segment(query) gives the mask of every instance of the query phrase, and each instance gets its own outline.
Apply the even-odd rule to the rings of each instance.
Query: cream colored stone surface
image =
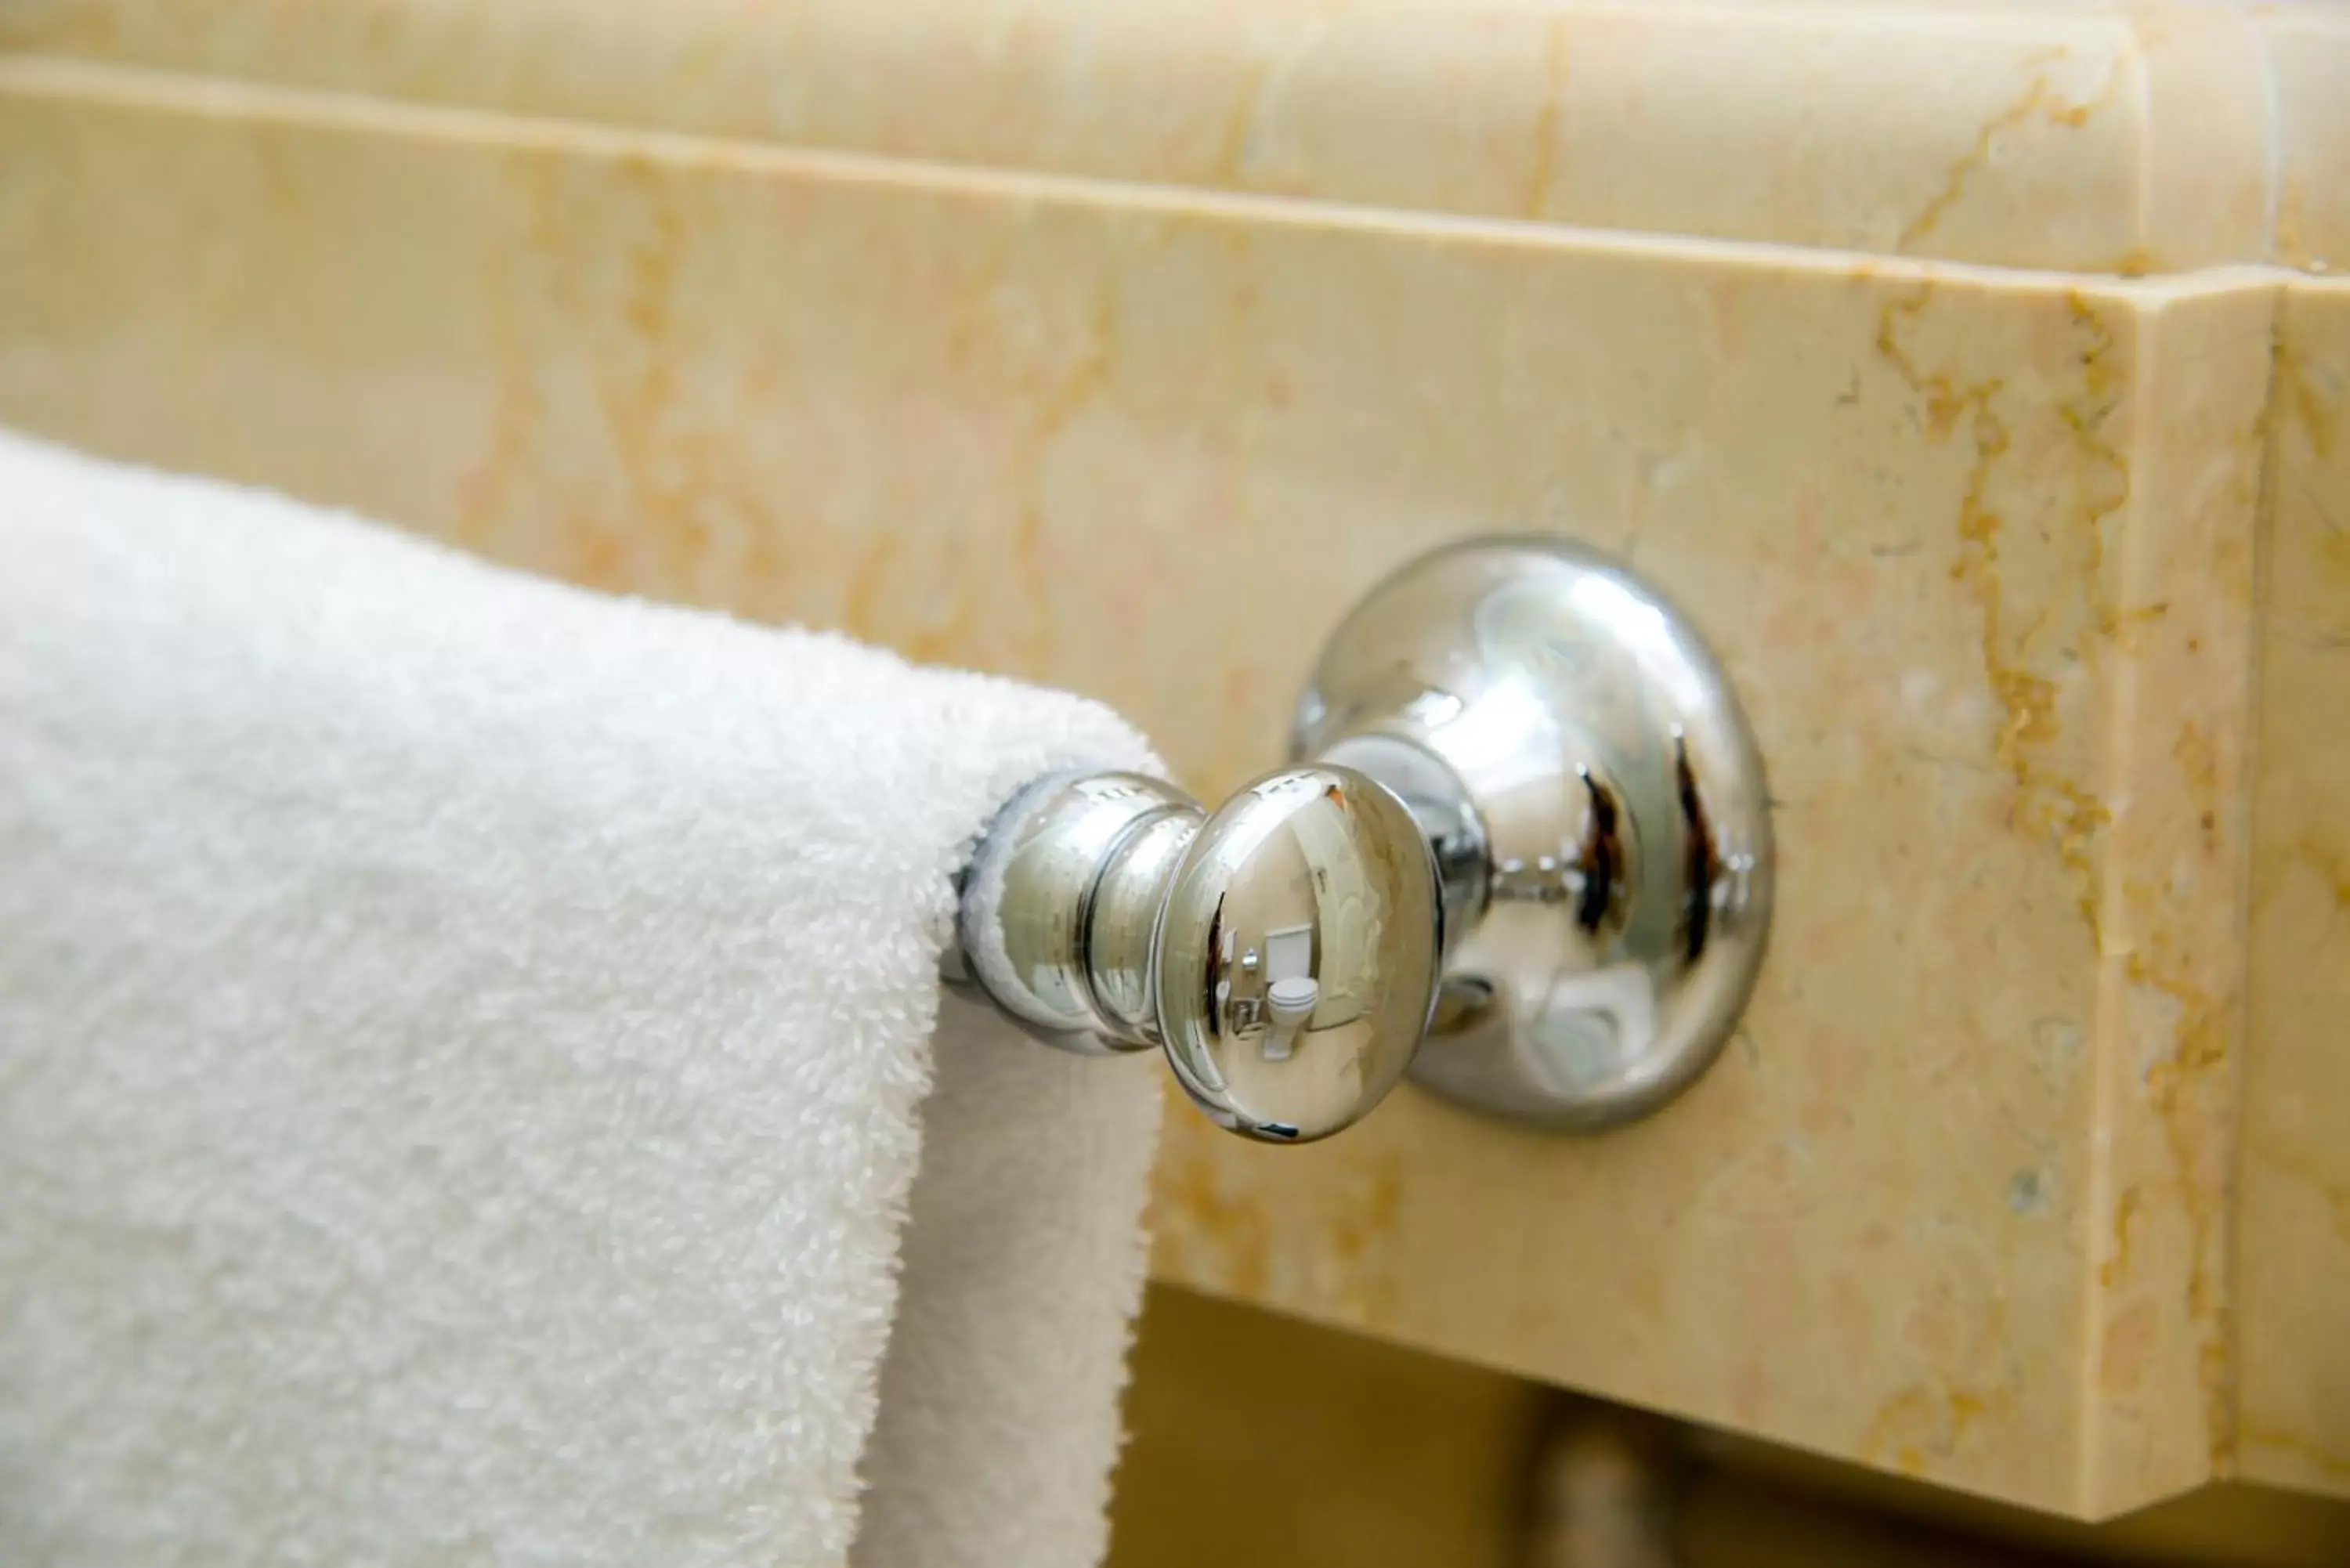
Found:
[[[2241,1321],[2243,1469],[2253,1478],[2350,1494],[2350,282],[2303,281],[2287,293],[2281,314],[2269,502],[2271,547],[2261,649],[2262,711],[2253,869],[2252,1012],[2243,1117]]]
[[[2338,5],[2287,5],[2266,7],[2258,18],[2264,36],[2263,51],[2272,62],[2271,93],[2275,127],[2274,254],[2278,262],[2314,272],[2350,270],[2350,8]]]
[[[947,161],[1389,207],[2045,267],[2152,272],[2268,258],[2278,209],[2268,62],[2295,84],[2287,127],[2339,125],[2342,99],[2305,40],[2335,22],[2175,0],[2054,5],[2015,0],[22,0],[0,13],[0,45],[356,93]],[[2296,248],[2317,243],[2343,199],[2321,182],[2344,155],[2337,137],[2328,162],[2295,163]]]
[[[898,163],[22,58],[0,67],[0,419],[128,456],[347,503],[519,565],[594,585],[847,628],[920,655],[1038,677],[1104,697],[1143,722],[1192,786],[1220,792],[1276,758],[1288,703],[1323,631],[1379,573],[1436,541],[1498,526],[1561,530],[1627,554],[1696,613],[1746,697],[1772,770],[1783,875],[1773,956],[1740,1040],[1689,1098],[1649,1124],[1591,1141],[1514,1133],[1409,1094],[1329,1145],[1265,1150],[1179,1116],[1160,1176],[1156,1268],[1164,1278],[2034,1506],[2098,1515],[2194,1485],[2232,1459],[2229,1195],[2241,1012],[2255,525],[2276,276],[2253,271],[2137,284],[1483,224]]]

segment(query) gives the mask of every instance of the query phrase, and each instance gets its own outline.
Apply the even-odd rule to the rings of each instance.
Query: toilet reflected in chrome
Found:
[[[1225,1127],[1283,1141],[1318,1137],[1352,1123],[1386,1096],[1402,1077],[1433,1007],[1438,978],[1430,948],[1440,917],[1433,862],[1419,827],[1400,800],[1368,776],[1342,767],[1311,766],[1271,774],[1244,788],[1203,826],[1170,886],[1152,958],[1160,1002],[1157,1024],[1170,1064],[1191,1098]]]

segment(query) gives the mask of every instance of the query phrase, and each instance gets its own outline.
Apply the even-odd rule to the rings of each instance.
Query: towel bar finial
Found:
[[[964,878],[957,938],[963,973],[1003,1010],[1051,1043],[1083,1052],[1162,1048],[1187,1093],[1223,1127],[1267,1141],[1311,1141],[1358,1120],[1405,1075],[1477,1110],[1568,1130],[1608,1127],[1656,1110],[1701,1074],[1733,1030],[1762,961],[1772,900],[1772,844],[1762,765],[1732,689],[1684,618],[1625,567],[1563,541],[1491,539],[1447,547],[1409,564],[1375,589],[1332,637],[1300,707],[1292,749],[1305,763],[1256,779],[1211,816],[1173,785],[1134,774],[1060,775],[1035,782],[1005,806],[983,837]]]

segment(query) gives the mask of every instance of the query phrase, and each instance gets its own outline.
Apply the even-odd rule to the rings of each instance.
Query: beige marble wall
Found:
[[[1534,1137],[1407,1096],[1330,1145],[1262,1150],[1180,1117],[1160,1173],[1157,1269],[1164,1278],[2038,1507],[2098,1515],[2196,1484],[2232,1459],[2229,1202],[2241,1008],[2254,529],[2275,280],[2257,271],[2131,283],[1522,227],[941,168],[0,57],[0,418],[109,452],[343,502],[520,565],[595,585],[845,628],[920,655],[1043,678],[1109,699],[1146,725],[1194,787],[1221,791],[1276,757],[1288,702],[1324,629],[1384,569],[1438,540],[1497,526],[1560,529],[1627,554],[1698,615],[1747,698],[1772,770],[1784,877],[1772,961],[1740,1041],[1690,1098],[1650,1124],[1594,1141]]]
[[[2044,267],[2151,272],[2267,258],[2281,214],[2296,253],[2326,246],[2341,202],[2324,179],[2345,154],[2323,47],[2338,58],[2349,31],[2340,18],[2163,0],[2052,5],[2025,0],[352,0],[288,6],[273,0],[28,0],[0,16],[1,46],[296,86],[992,167],[1426,211]],[[2272,136],[2298,149],[2282,215]],[[2272,116],[2272,57],[2282,84]]]
[[[2287,292],[2280,317],[2269,499],[2271,548],[2261,649],[2262,699],[2253,875],[2252,1029],[2244,1097],[2241,1262],[2243,1464],[2251,1477],[2350,1494],[2350,283],[2301,280]]]
[[[2265,37],[2275,139],[2272,222],[2274,258],[2284,265],[2316,273],[2350,270],[2350,7],[2290,5],[2266,7],[2257,19]]]

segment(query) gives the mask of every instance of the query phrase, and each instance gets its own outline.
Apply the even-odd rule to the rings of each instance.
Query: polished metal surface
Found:
[[[1411,563],[1373,591],[1330,639],[1298,712],[1296,754],[1355,766],[1390,785],[1423,824],[1445,826],[1460,846],[1447,886],[1482,902],[1448,946],[1436,1022],[1411,1070],[1415,1082],[1476,1109],[1565,1129],[1603,1128],[1652,1112],[1701,1074],[1732,1033],[1762,961],[1773,893],[1771,834],[1762,767],[1731,687],[1689,623],[1629,570],[1593,552],[1559,541],[1498,539],[1456,545]]]
[[[1627,568],[1564,541],[1500,538],[1453,545],[1411,563],[1377,588],[1332,637],[1297,714],[1295,766],[1256,779],[1210,817],[1171,784],[1132,774],[1054,775],[1021,791],[984,833],[964,877],[951,978],[970,980],[1042,1039],[1087,1054],[1160,1046],[1191,1098],[1223,1127],[1266,1141],[1310,1142],[1359,1120],[1404,1076],[1475,1109],[1560,1129],[1597,1129],[1653,1112],[1704,1071],[1733,1031],[1762,959],[1773,891],[1770,830],[1761,763],[1731,688],[1688,622]]]
[[[1138,847],[1188,841],[1205,815],[1189,796],[1164,782],[1134,774],[1053,774],[1027,785],[996,815],[965,873],[959,904],[957,945],[969,975],[996,1004],[1047,1043],[1087,1054],[1147,1048],[1156,1042],[1141,1024],[1140,983],[1164,879],[1132,875],[1131,852]],[[1097,940],[1106,953],[1105,984],[1096,981]]]
[[[1403,803],[1368,777],[1342,766],[1315,765],[1271,774],[1244,787],[1201,827],[1173,876],[1152,958],[1161,1038],[1176,1075],[1194,1101],[1222,1127],[1266,1139],[1305,1142],[1356,1122],[1399,1082],[1428,1023],[1439,977],[1439,891],[1429,846]]]
[[[1058,775],[1035,782],[1008,804],[982,839],[964,879],[957,924],[963,976],[1049,1044],[1088,1054],[1162,1046],[1180,1083],[1220,1126],[1268,1141],[1312,1141],[1358,1120],[1399,1082],[1428,1023],[1439,976],[1440,895],[1429,844],[1404,805],[1377,782],[1341,766],[1313,766],[1266,774],[1209,818],[1170,785],[1132,774]]]

